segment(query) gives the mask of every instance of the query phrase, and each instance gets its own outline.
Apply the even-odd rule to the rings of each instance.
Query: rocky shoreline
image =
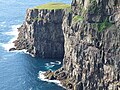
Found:
[[[44,73],[45,79],[52,80],[57,80],[61,82],[59,83],[63,86],[62,87],[68,90],[69,88],[69,90],[74,88],[73,87],[73,86],[70,81],[67,81],[67,75],[65,71],[64,73],[64,68],[60,68],[60,69],[54,72],[50,70]]]
[[[119,90],[120,88],[120,4],[119,0],[72,0],[71,8],[70,10],[66,9],[52,10],[42,9],[44,10],[34,9],[28,9],[26,15],[26,19],[23,25],[18,29],[19,31],[18,39],[14,42],[17,50],[26,49],[27,49],[27,51],[35,56],[39,56],[41,58],[52,58],[57,59],[55,58],[63,59],[63,65],[60,69],[55,71],[56,72],[48,71],[45,73],[46,79],[55,80],[59,80],[64,87],[68,90]],[[14,50],[14,47],[13,49],[10,50]]]

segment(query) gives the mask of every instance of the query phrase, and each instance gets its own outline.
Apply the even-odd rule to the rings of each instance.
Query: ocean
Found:
[[[65,90],[64,88],[60,87],[59,82],[60,81],[53,81],[45,80],[43,75],[41,74],[44,72],[48,70],[56,70],[62,66],[62,60],[43,59],[33,57],[26,53],[25,50],[9,52],[9,49],[15,45],[12,43],[17,37],[18,33],[17,28],[21,26],[25,18],[26,9],[29,8],[31,8],[38,5],[50,2],[58,2],[71,3],[71,0],[0,0],[0,90]]]

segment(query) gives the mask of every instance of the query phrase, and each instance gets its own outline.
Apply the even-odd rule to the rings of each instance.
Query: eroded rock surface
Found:
[[[66,71],[67,76],[65,80],[67,83],[64,85],[68,88],[66,89],[77,90],[119,90],[120,88],[120,5],[120,1],[118,0],[73,0],[72,5],[72,13],[66,14],[63,23],[63,27],[65,43],[64,45],[65,49],[65,53],[64,57],[63,66],[62,68],[64,68],[63,72]],[[78,21],[80,22],[74,22],[73,19],[77,14],[85,19]]]
[[[25,21],[21,27],[17,29],[19,30],[19,32],[18,39],[14,42],[17,50],[25,49],[31,54],[35,56],[38,56],[42,58],[61,59],[63,59],[64,55],[64,37],[62,29],[62,24],[64,11],[62,10],[47,10],[32,9],[28,9],[26,13],[26,17]]]
[[[71,10],[56,10],[58,11],[53,10],[49,11],[45,10],[29,10],[28,9],[25,23],[19,28],[19,35],[18,40],[15,41],[16,48],[19,49],[26,49],[31,53],[37,56],[37,55],[42,57],[45,58],[62,58],[64,54],[63,67],[58,70],[54,72],[50,71],[48,71],[45,75],[47,79],[52,79],[52,80],[56,79],[61,81],[62,85],[66,87],[67,90],[120,90],[120,1],[118,0],[73,0],[71,6],[72,4]],[[72,11],[70,12],[67,11]]]

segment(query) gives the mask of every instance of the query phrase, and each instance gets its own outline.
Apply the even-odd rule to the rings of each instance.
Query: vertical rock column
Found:
[[[63,59],[64,55],[64,37],[62,29],[62,22],[63,18],[64,10],[60,9],[61,10],[51,10],[43,9],[45,10],[33,9],[28,9],[26,15],[26,19],[22,26],[17,30],[19,30],[19,34],[18,38],[15,42],[16,49],[25,49],[31,54],[35,56],[38,56],[42,58],[61,59]]]
[[[120,17],[120,11],[119,13],[120,8],[120,4],[119,0],[73,0],[72,3],[72,12],[68,13],[65,14],[65,18],[63,22],[63,27],[65,42],[64,46],[65,48],[65,53],[64,57],[63,66],[64,70],[61,72],[66,72],[67,76],[65,80],[67,89],[76,90],[119,90],[120,84],[120,46]],[[76,18],[81,20],[75,22],[74,20],[75,18],[73,17],[78,17]],[[80,19],[82,16],[83,20]]]

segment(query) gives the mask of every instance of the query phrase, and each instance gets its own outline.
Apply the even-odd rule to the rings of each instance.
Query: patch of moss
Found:
[[[106,18],[103,22],[98,24],[98,31],[100,32],[107,28],[108,28],[113,25],[111,24],[113,23],[108,22],[108,18]]]
[[[39,21],[43,19],[39,17],[38,17],[32,18],[33,21]]]
[[[97,23],[93,23],[93,28],[95,28],[99,25]]]
[[[96,0],[90,0],[90,4],[91,3],[88,10],[89,13],[92,14],[96,11],[97,4]]]
[[[82,15],[85,19],[85,16],[87,12],[87,9],[86,11],[84,7],[82,10]]]
[[[73,17],[73,22],[77,23],[78,22],[85,20],[84,19],[82,16],[76,15]]]
[[[67,11],[67,13],[72,13],[73,12],[71,8],[68,8]]]
[[[49,3],[38,6],[35,7],[35,9],[46,9],[50,10],[57,9],[64,9],[72,7],[71,6],[71,5],[63,3],[57,3],[53,2],[55,3]]]

